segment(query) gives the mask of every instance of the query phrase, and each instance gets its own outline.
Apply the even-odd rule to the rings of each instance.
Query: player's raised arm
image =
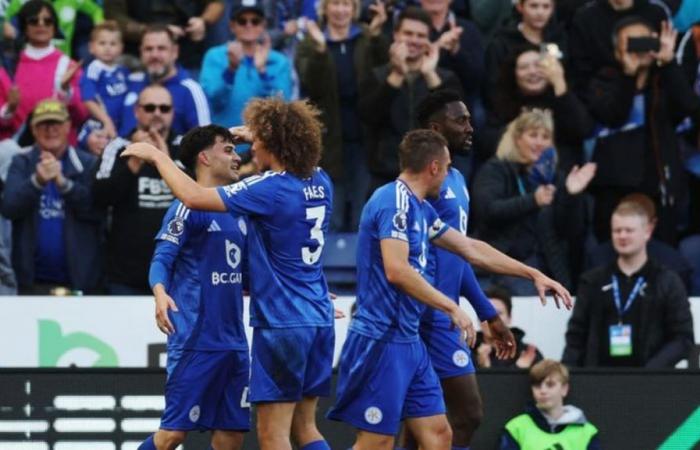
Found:
[[[402,291],[417,300],[448,314],[455,325],[466,332],[469,345],[474,346],[476,334],[471,320],[465,311],[438,290],[429,284],[409,263],[409,246],[407,242],[396,239],[382,239],[380,243],[381,252],[385,274],[388,281]]]
[[[573,303],[570,294],[567,289],[538,270],[524,264],[504,254],[483,241],[472,239],[461,234],[454,229],[450,229],[432,241],[436,245],[461,256],[466,260],[475,265],[491,272],[531,279],[535,285],[542,303],[546,305],[546,292],[552,292],[556,305],[560,308],[560,300],[569,310]]]
[[[150,144],[141,142],[131,144],[122,152],[121,157],[136,157],[154,165],[175,196],[183,202],[187,208],[210,211],[226,211],[225,205],[215,188],[206,188],[198,184],[180,169],[169,156]]]

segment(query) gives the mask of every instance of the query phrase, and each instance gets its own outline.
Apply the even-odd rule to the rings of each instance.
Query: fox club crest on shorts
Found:
[[[190,409],[189,414],[189,418],[191,422],[196,422],[199,420],[200,416],[200,407],[199,405],[195,405]]]
[[[367,422],[372,425],[376,425],[381,422],[383,418],[383,413],[378,407],[372,406],[365,409],[364,417]]]
[[[456,366],[461,368],[466,367],[469,363],[469,355],[465,351],[460,349],[454,352],[452,358],[453,362]]]

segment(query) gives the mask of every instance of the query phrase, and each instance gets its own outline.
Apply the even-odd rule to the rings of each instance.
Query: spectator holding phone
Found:
[[[476,225],[476,235],[502,252],[553,277],[565,286],[571,287],[574,283],[569,243],[579,241],[585,233],[585,213],[580,195],[586,188],[595,174],[595,164],[587,164],[581,167],[574,166],[567,175],[558,171],[556,151],[553,147],[554,127],[551,112],[535,109],[523,112],[509,124],[499,144],[496,156],[485,163],[476,176],[472,190]],[[513,295],[537,295],[532,287],[512,277],[489,275],[481,279],[485,285],[499,284],[509,289]]]
[[[243,121],[241,114],[248,101],[253,98],[280,95],[289,100],[292,94],[292,67],[288,58],[280,52],[271,49],[270,38],[265,29],[266,23],[262,3],[258,0],[249,1],[238,0],[231,11],[230,28],[234,39],[229,42],[209,49],[205,55],[200,76],[200,82],[210,105],[213,122],[230,126],[241,125]]]
[[[553,16],[555,7],[554,0],[517,0],[515,6],[522,19],[503,28],[495,34],[488,47],[486,55],[486,64],[488,89],[491,93],[495,92],[495,84],[498,79],[501,68],[510,55],[517,49],[529,44],[542,48],[543,53],[562,59],[566,56],[566,42],[564,30],[553,20]],[[488,96],[489,105],[493,98]]]
[[[633,192],[641,192],[653,199],[657,205],[658,221],[656,229],[657,237],[675,245],[679,201],[685,188],[679,154],[678,139],[675,131],[677,122],[690,115],[698,124],[700,120],[700,98],[695,94],[674,58],[674,48],[677,34],[668,22],[663,22],[661,32],[657,37],[652,25],[641,18],[633,16],[621,20],[616,26],[613,35],[615,50],[615,65],[600,70],[590,82],[589,91],[586,97],[591,114],[599,122],[593,147],[593,161],[598,162],[598,174],[590,187],[595,200],[594,217],[594,231],[599,241],[607,241],[610,235],[609,217],[621,198]]]
[[[532,44],[525,44],[519,47],[504,61],[492,94],[493,102],[487,116],[487,126],[482,129],[479,156],[484,160],[492,155],[507,124],[518,116],[523,108],[537,108],[551,110],[556,130],[556,146],[558,150],[559,166],[567,170],[582,161],[582,141],[592,133],[594,124],[584,104],[570,90],[561,61],[557,58]]]

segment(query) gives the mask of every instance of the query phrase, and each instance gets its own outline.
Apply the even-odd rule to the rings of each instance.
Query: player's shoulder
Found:
[[[391,209],[399,211],[408,212],[411,208],[411,192],[405,184],[397,180],[386,184],[378,188],[373,194],[368,202],[369,207],[377,211],[382,210]]]
[[[313,172],[312,175],[312,179],[316,182],[320,181],[321,182],[328,185],[332,185],[332,183],[331,179],[329,175],[323,168],[319,167],[315,167]]]

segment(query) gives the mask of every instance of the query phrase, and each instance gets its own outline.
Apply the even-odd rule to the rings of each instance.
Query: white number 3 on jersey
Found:
[[[317,206],[317,207],[306,208],[306,219],[309,220],[314,219],[314,225],[310,230],[310,238],[318,242],[318,246],[313,251],[308,247],[302,247],[302,259],[305,264],[312,265],[318,262],[320,258],[324,244],[324,235],[321,227],[325,216],[325,206]]]

